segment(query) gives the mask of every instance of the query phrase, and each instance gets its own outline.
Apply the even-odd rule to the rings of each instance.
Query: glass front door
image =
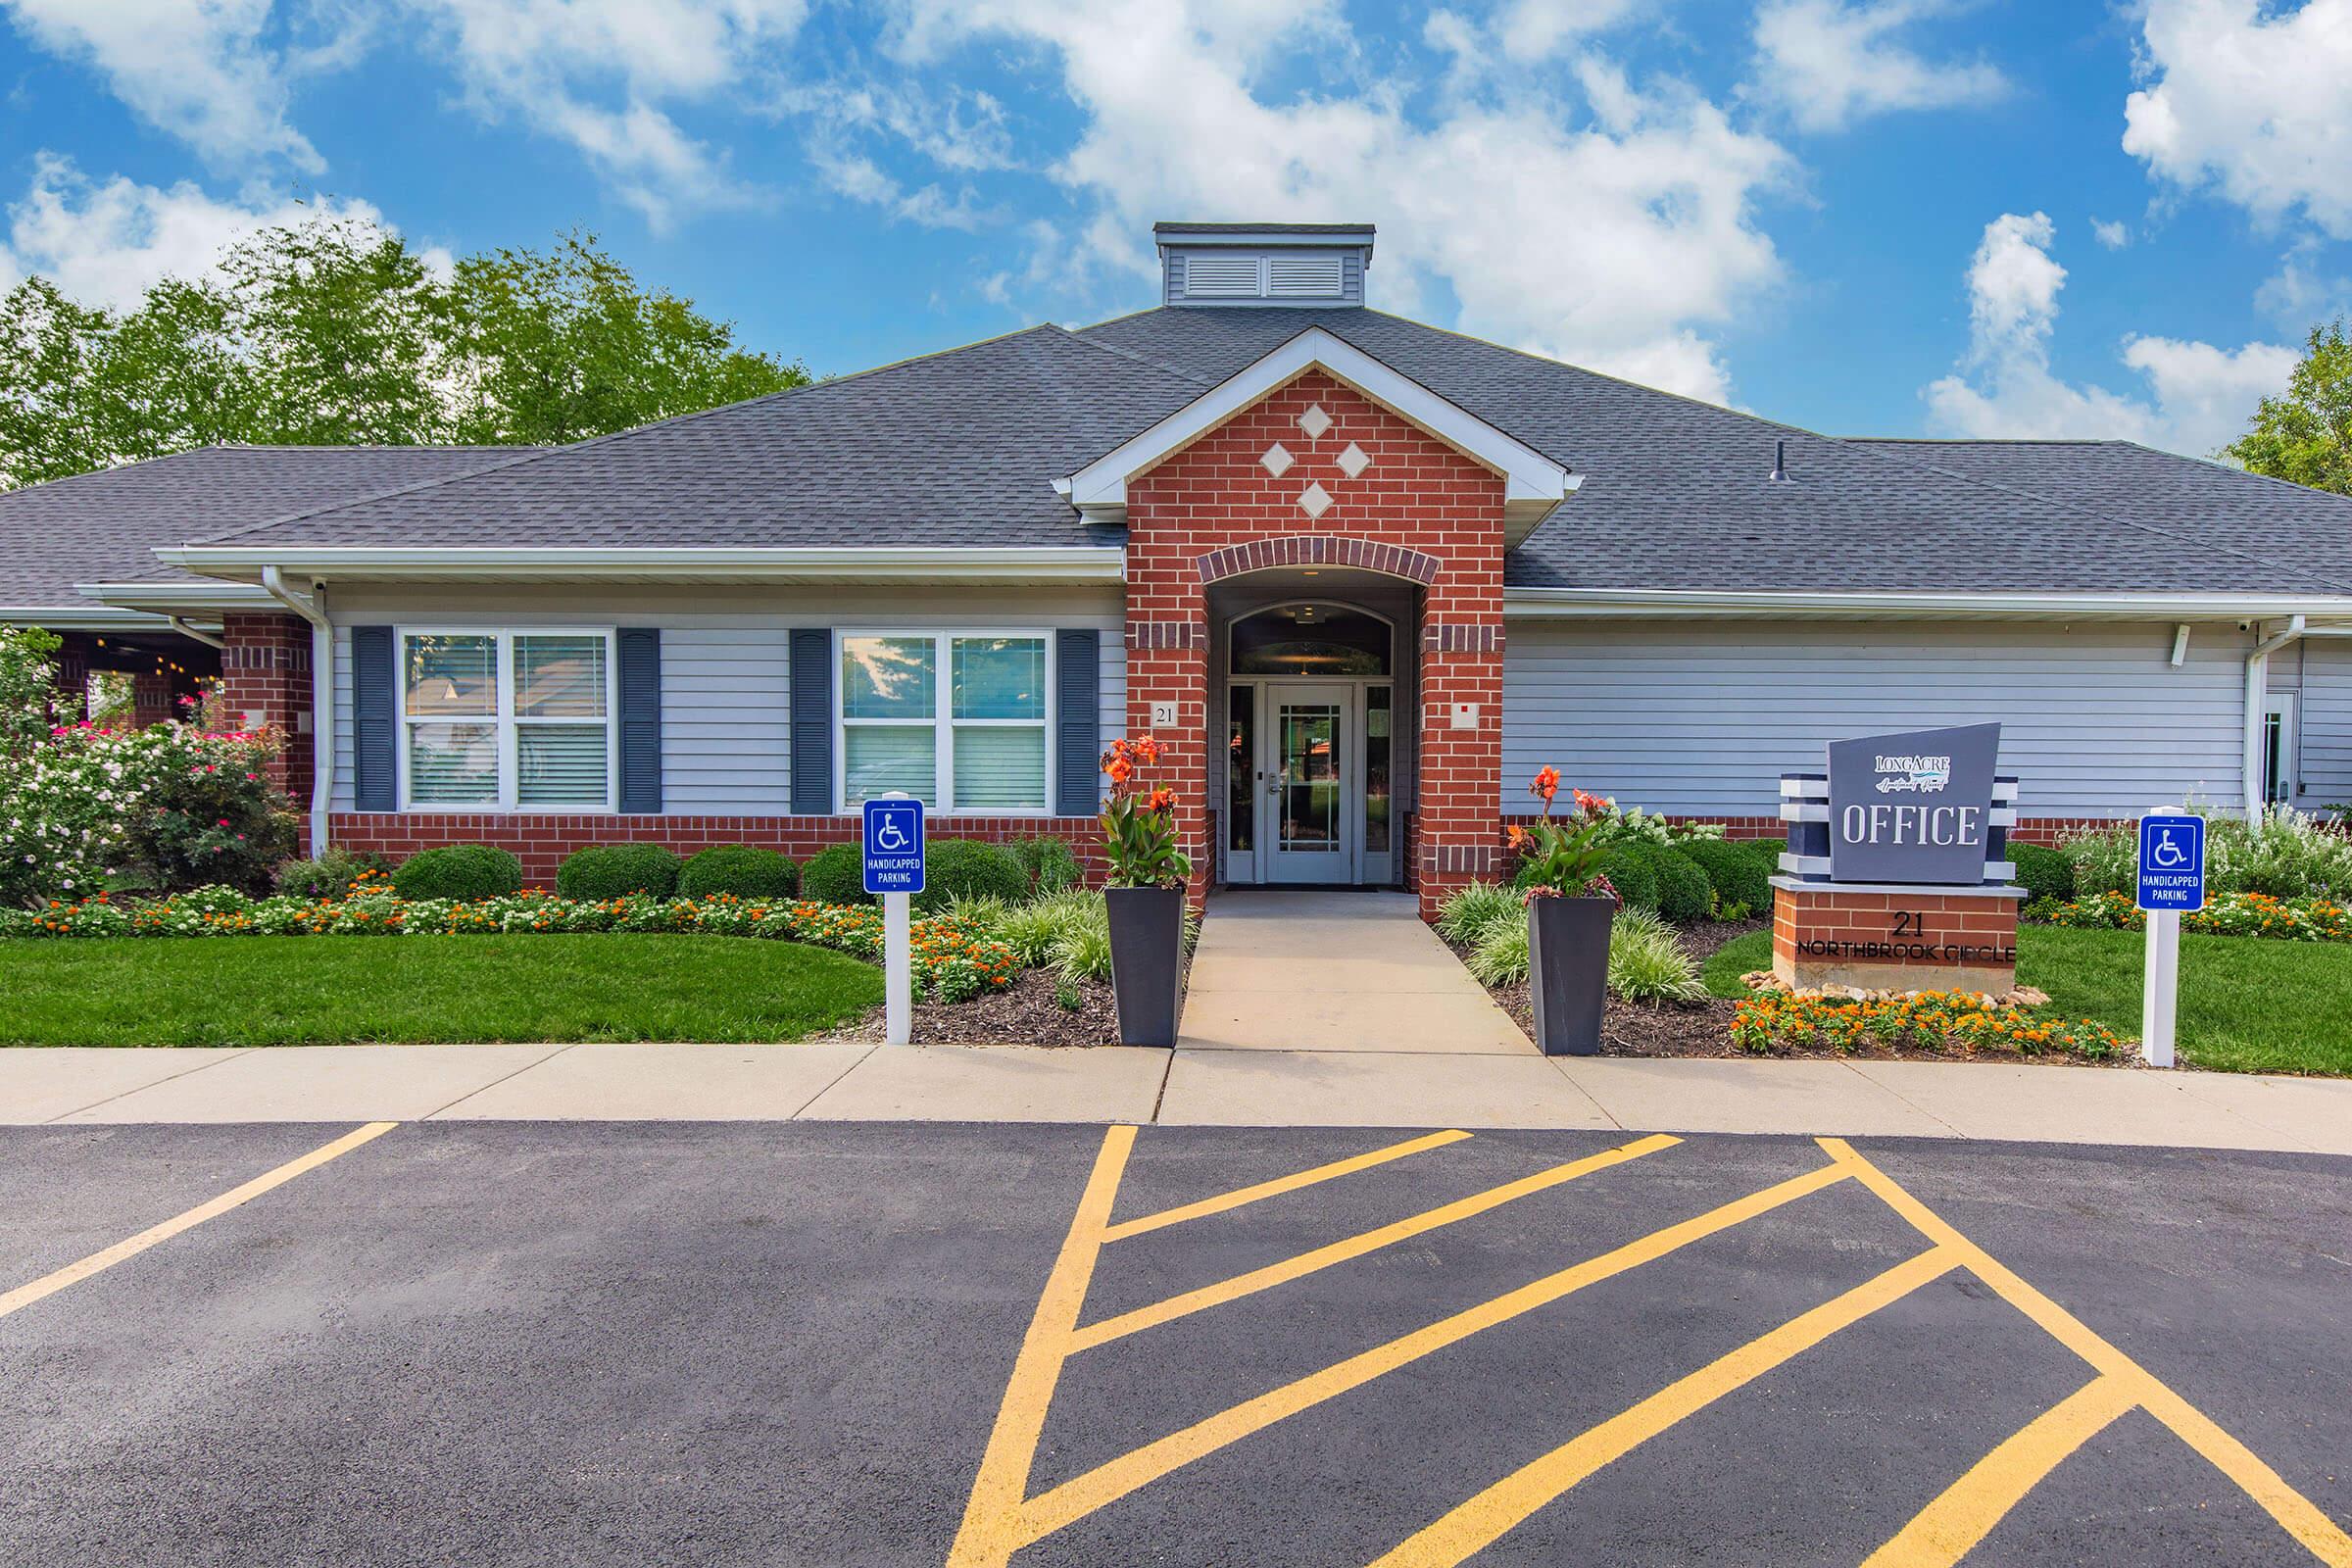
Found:
[[[1348,686],[1319,686],[1269,682],[1267,723],[1261,751],[1264,783],[1258,838],[1267,882],[1345,883],[1352,881],[1356,803],[1363,797],[1354,731],[1355,690]]]

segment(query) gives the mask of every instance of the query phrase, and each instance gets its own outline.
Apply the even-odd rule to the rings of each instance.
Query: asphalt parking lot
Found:
[[[2317,1156],[1885,1141],[1629,1138],[1628,1134],[959,1126],[451,1123],[0,1128],[0,1562],[87,1563],[1435,1564],[2352,1563],[2352,1161]],[[232,1207],[219,1200],[309,1158]]]

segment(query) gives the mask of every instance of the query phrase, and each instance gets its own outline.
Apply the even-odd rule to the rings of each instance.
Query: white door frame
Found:
[[[1351,885],[1356,881],[1363,813],[1361,684],[1342,679],[1274,677],[1264,679],[1257,771],[1257,843],[1261,879],[1270,883]],[[1282,742],[1280,717],[1285,705],[1331,708],[1335,712],[1332,740],[1333,782],[1337,797],[1336,847],[1328,851],[1285,850],[1281,841]]]

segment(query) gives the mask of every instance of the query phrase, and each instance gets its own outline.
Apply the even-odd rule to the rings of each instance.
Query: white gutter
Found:
[[[183,636],[218,650],[224,649],[226,645],[223,637],[198,629],[178,614],[169,614],[165,618],[172,629]]]
[[[332,729],[332,703],[333,685],[331,625],[324,612],[324,586],[314,581],[309,596],[300,595],[286,587],[280,566],[265,565],[262,569],[262,586],[269,594],[310,623],[312,632],[314,787],[310,812],[310,855],[315,859],[327,850],[333,763]]]
[[[1912,613],[2169,619],[2195,618],[2239,620],[2296,614],[2352,618],[2352,598],[2231,594],[2061,594],[2004,591],[1980,593],[1873,591],[1740,592],[1705,590],[1505,588],[1504,611],[1507,617],[1545,618],[1678,615],[1751,615],[1776,613]]]
[[[360,576],[410,579],[513,576],[543,578],[613,579],[710,576],[736,580],[935,581],[945,580],[1118,582],[1124,579],[1124,551],[1106,547],[978,548],[904,547],[841,548],[656,548],[354,547],[340,548],[197,546],[156,551],[159,561],[192,571],[230,577],[277,566],[283,571],[346,580]]]
[[[2285,629],[2258,642],[2247,657],[2245,666],[2243,776],[2245,813],[2250,822],[2259,821],[2265,807],[2263,785],[2263,748],[2267,711],[2267,677],[2270,655],[2306,634],[2307,616],[2299,613],[2292,615]]]
[[[0,624],[36,626],[56,630],[163,630],[163,618],[155,613],[95,604],[76,606],[0,606]]]

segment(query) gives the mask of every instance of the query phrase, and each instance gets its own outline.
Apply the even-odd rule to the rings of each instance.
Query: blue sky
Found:
[[[41,270],[86,299],[122,302],[163,271],[200,272],[239,229],[316,210],[362,212],[445,252],[539,243],[579,224],[639,272],[738,322],[745,340],[838,373],[1050,318],[1080,323],[1149,304],[1153,218],[1372,220],[1382,230],[1370,285],[1374,305],[1831,432],[2128,436],[2201,454],[2232,435],[2312,323],[2352,303],[2352,0],[1521,0],[1411,10],[1312,0],[905,0],[882,6],[746,0],[1,0],[0,284]]]

